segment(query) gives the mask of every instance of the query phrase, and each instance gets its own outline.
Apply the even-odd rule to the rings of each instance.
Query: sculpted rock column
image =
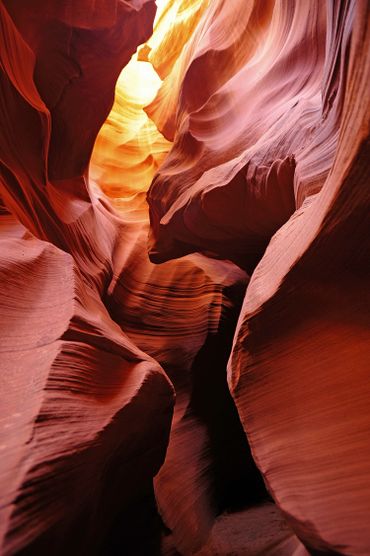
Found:
[[[239,322],[229,366],[229,383],[256,461],[275,500],[302,541],[312,551],[365,556],[370,550],[368,522],[370,493],[370,392],[368,379],[370,330],[369,305],[369,185],[370,177],[369,162],[370,66],[369,61],[370,43],[368,6],[366,2],[351,2],[345,10],[328,21],[337,21],[342,44],[351,36],[346,53],[349,58],[345,90],[341,96],[343,104],[338,146],[333,166],[321,192],[303,206],[274,237],[250,282]],[[345,69],[339,62],[332,70],[333,77]],[[328,49],[335,48],[337,38],[333,40]]]

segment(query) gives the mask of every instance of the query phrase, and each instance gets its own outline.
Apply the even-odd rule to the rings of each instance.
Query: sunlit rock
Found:
[[[5,0],[0,5],[0,387],[0,553],[11,555],[124,554],[135,556],[306,556],[311,553],[367,556],[370,552],[369,513],[370,486],[369,295],[369,161],[370,65],[369,10],[366,0],[293,2],[245,0],[34,0]]]

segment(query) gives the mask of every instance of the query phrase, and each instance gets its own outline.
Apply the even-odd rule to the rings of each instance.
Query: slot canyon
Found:
[[[0,0],[0,555],[5,556],[370,556],[370,2],[363,0]]]

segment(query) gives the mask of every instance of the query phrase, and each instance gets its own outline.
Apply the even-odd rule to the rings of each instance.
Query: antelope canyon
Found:
[[[250,556],[370,556],[370,3],[362,0],[0,0],[0,554],[6,556]]]

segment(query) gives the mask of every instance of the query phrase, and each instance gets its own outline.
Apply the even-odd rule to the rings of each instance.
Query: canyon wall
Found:
[[[370,10],[366,0],[291,1],[275,0],[172,0],[156,3],[152,0],[34,0],[4,0],[0,5],[0,332],[1,398],[0,421],[0,552],[5,555],[76,554],[188,555],[213,556],[336,554],[366,556],[370,553],[368,518],[370,511],[370,395],[369,218]]]

